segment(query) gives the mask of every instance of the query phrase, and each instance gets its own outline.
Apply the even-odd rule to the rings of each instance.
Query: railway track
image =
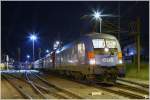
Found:
[[[18,76],[10,74],[7,74],[7,78],[9,76],[10,77],[18,83],[23,82],[27,84],[30,88],[31,90],[30,91],[26,90],[23,90],[24,95],[25,94],[27,94],[28,97],[25,98],[30,99],[49,99],[53,98],[53,99],[55,98],[50,95],[47,95],[46,93],[47,91],[43,89],[40,85],[33,83],[28,77],[26,73],[25,72],[25,76],[24,74],[25,78],[24,80],[22,76]],[[19,84],[20,86],[18,87],[25,86],[23,84]],[[15,86],[19,85],[15,83],[16,84],[12,84]],[[26,86],[23,88],[28,88]],[[32,89],[32,93],[31,91]],[[19,81],[21,82],[18,82]]]
[[[81,99],[81,97],[70,92],[66,90],[59,88],[58,87],[54,85],[49,82],[48,82],[41,77],[37,75],[32,73],[28,73],[26,72],[23,76],[21,75],[22,76],[17,75],[19,76],[14,75],[10,74],[12,75],[9,74],[9,77],[11,77],[17,81],[21,81],[26,83],[26,84],[30,85],[40,98],[45,99],[57,99],[55,98],[60,99]],[[29,96],[28,99],[33,99],[36,98],[29,95],[27,96]],[[23,93],[27,93],[25,92],[23,91]],[[16,84],[12,84],[15,85],[16,87]],[[24,77],[25,79],[22,78]]]
[[[148,96],[149,92],[149,88],[142,87],[141,85],[133,84],[134,83],[131,84],[127,82],[117,81],[119,80],[117,80],[115,85],[119,87],[130,89],[130,90],[140,92],[138,93],[147,94]]]
[[[23,95],[23,97],[28,99],[37,98],[37,97],[30,96],[28,92],[24,90],[22,86],[17,84],[16,83],[15,81],[17,81],[19,80],[29,85],[34,89],[34,93],[35,91],[37,96],[38,95],[39,98],[48,99],[52,98],[63,99],[81,99],[81,97],[73,93],[63,89],[59,88],[53,84],[52,84],[48,81],[43,78],[42,78],[41,74],[40,76],[36,74],[32,73],[26,73],[24,74],[25,78],[26,79],[22,79],[21,80],[22,76],[19,77],[15,75],[9,75],[9,77],[8,79],[7,77],[3,75],[19,92]],[[145,89],[134,86],[126,84],[121,83],[117,81],[116,84],[115,84],[111,86],[106,85],[108,84],[94,83],[87,83],[87,81],[76,80],[72,80],[65,77],[60,77],[63,78],[76,82],[81,83],[85,85],[99,89],[115,94],[123,96],[130,99],[148,99],[149,93],[148,89],[147,87],[145,91]],[[14,78],[13,80],[9,79],[9,78]],[[15,83],[13,83],[14,81]]]
[[[125,97],[127,97],[131,99],[148,99],[148,94],[142,93],[144,92],[140,93],[138,92],[140,91],[135,91],[139,89],[134,88],[133,90],[129,85],[128,87],[123,85],[120,85],[116,84],[110,87],[104,86],[103,86],[100,84],[94,84],[93,86],[97,88],[99,88],[107,91],[113,93],[124,96]]]
[[[47,98],[43,92],[39,89],[39,85],[38,87],[37,85],[33,83],[34,82],[30,80],[28,75],[26,71],[25,76],[27,81],[34,89],[37,93],[45,99],[47,99]]]
[[[140,83],[139,83],[127,80],[120,78],[118,78],[117,81],[119,81],[131,84],[139,86],[143,88],[148,89],[149,87],[149,85],[142,83],[144,84]]]
[[[148,99],[149,97],[149,92],[148,90],[149,89],[145,90],[142,88],[136,87],[131,85],[123,84],[122,84],[118,82],[113,85],[109,86],[108,85],[108,84],[99,83],[93,82],[88,83],[85,79],[85,81],[81,80],[83,81],[79,80],[74,80],[66,77],[60,76],[60,77],[76,82],[84,84],[88,86],[89,86],[101,89],[105,91],[119,95],[126,97],[130,99]]]
[[[33,81],[39,84],[43,87],[46,88],[51,88],[46,90],[50,92],[54,94],[52,95],[54,95],[62,99],[62,98],[65,99],[81,99],[83,98],[71,92],[64,89],[58,87],[53,84],[52,84],[44,79],[44,78],[41,77],[36,74],[32,74],[32,76],[34,76],[32,79]],[[39,80],[37,80],[38,77]],[[33,79],[34,78],[36,79]]]
[[[94,87],[98,89],[101,89],[108,92],[123,96],[124,97],[131,99],[148,99],[149,95],[146,93],[145,92],[139,93],[140,92],[136,90],[140,90],[138,88],[134,88],[132,91],[133,86],[132,89],[129,85],[128,87],[124,85],[120,85],[119,83],[119,85],[117,84],[110,86],[107,85],[109,84],[99,83],[93,83],[95,82],[91,83],[87,83],[86,81],[82,81],[76,80],[74,81],[80,83],[87,85],[88,86]]]
[[[13,78],[13,77],[6,75],[8,76],[1,74],[4,79],[10,84],[15,88],[13,89],[16,89],[22,96],[23,97],[19,99],[32,99],[32,97],[27,93],[23,90],[22,86],[21,86],[15,83],[17,82],[14,82],[18,80],[14,79]],[[13,79],[13,80],[12,81],[12,79]]]

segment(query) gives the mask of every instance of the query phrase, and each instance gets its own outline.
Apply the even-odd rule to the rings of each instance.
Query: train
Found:
[[[34,68],[37,69],[42,69],[47,70],[54,71],[60,74],[65,75],[71,76],[77,79],[83,79],[95,81],[106,82],[115,82],[118,76],[125,76],[125,68],[122,57],[122,53],[121,48],[119,42],[115,36],[109,34],[92,32],[90,33],[82,36],[76,40],[53,51],[46,55],[44,58],[36,60],[34,63]]]

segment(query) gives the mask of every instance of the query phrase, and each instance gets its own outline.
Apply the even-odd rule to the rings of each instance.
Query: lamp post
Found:
[[[102,17],[119,17],[111,14],[103,14],[102,15],[103,11],[104,10],[100,11],[96,10],[98,11],[92,10],[93,13],[89,15],[85,15],[81,17],[81,19],[90,18],[92,18],[92,20],[95,20],[100,22],[100,34],[102,31],[102,27],[101,29],[102,25]]]
[[[102,25],[102,17],[118,17],[110,14],[102,14],[102,11],[98,12],[100,11],[93,11],[93,14],[90,16],[94,17],[92,18],[99,21],[100,23],[100,34],[102,31],[102,27],[101,29]]]
[[[34,43],[36,39],[37,41],[37,36],[35,34],[31,34],[30,37],[31,41],[32,39],[33,45],[33,63],[34,61]]]
[[[100,34],[101,32],[101,28],[102,24],[101,26],[102,22],[102,17],[101,12],[96,11],[96,13],[95,11],[93,15],[96,20],[99,20],[100,24]]]

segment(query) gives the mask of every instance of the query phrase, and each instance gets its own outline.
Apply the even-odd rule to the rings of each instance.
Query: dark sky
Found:
[[[75,39],[79,37],[82,33],[91,31],[91,25],[89,21],[81,19],[82,16],[86,14],[90,14],[92,11],[92,9],[102,9],[104,13],[109,14],[118,15],[118,7],[119,2],[111,1],[103,2],[105,1],[94,1],[92,2],[88,1],[88,2],[84,1],[76,2],[72,1],[60,2],[61,1],[54,2],[50,1],[44,2],[29,2],[25,1],[19,2],[12,2],[10,1],[4,2],[5,1],[1,2],[1,17],[2,22],[1,26],[2,32],[1,30],[2,36],[2,54],[8,54],[12,57],[16,59],[17,57],[17,48],[21,48],[21,60],[23,61],[25,60],[26,54],[28,54],[32,55],[32,41],[30,41],[28,37],[30,33],[35,32],[37,32],[39,37],[35,44],[35,54],[37,59],[38,52],[38,48],[42,48],[42,54],[44,54],[46,49],[51,49],[52,47],[53,41],[59,38],[64,42],[64,44]],[[128,31],[128,25],[131,21],[136,19],[139,16],[141,20],[141,34],[142,40],[143,42],[143,39],[146,41],[141,43],[146,49],[148,52],[149,40],[149,30],[148,32],[149,24],[149,2],[139,2],[141,1],[135,2],[128,1],[124,2],[120,2],[121,29],[122,28]],[[110,21],[113,19],[113,22],[118,21],[118,18],[109,18],[108,20]],[[104,22],[108,18],[104,19],[103,18]],[[125,33],[123,34],[127,34],[129,33]],[[119,38],[123,38],[125,37],[121,37]]]

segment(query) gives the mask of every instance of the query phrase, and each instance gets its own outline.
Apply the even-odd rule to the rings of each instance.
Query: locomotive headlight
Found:
[[[109,48],[104,48],[104,51],[107,52],[109,51]]]
[[[90,59],[89,62],[90,65],[95,65],[96,63],[95,59],[93,58],[94,59]]]
[[[124,63],[123,62],[121,59],[117,62],[120,64]]]

